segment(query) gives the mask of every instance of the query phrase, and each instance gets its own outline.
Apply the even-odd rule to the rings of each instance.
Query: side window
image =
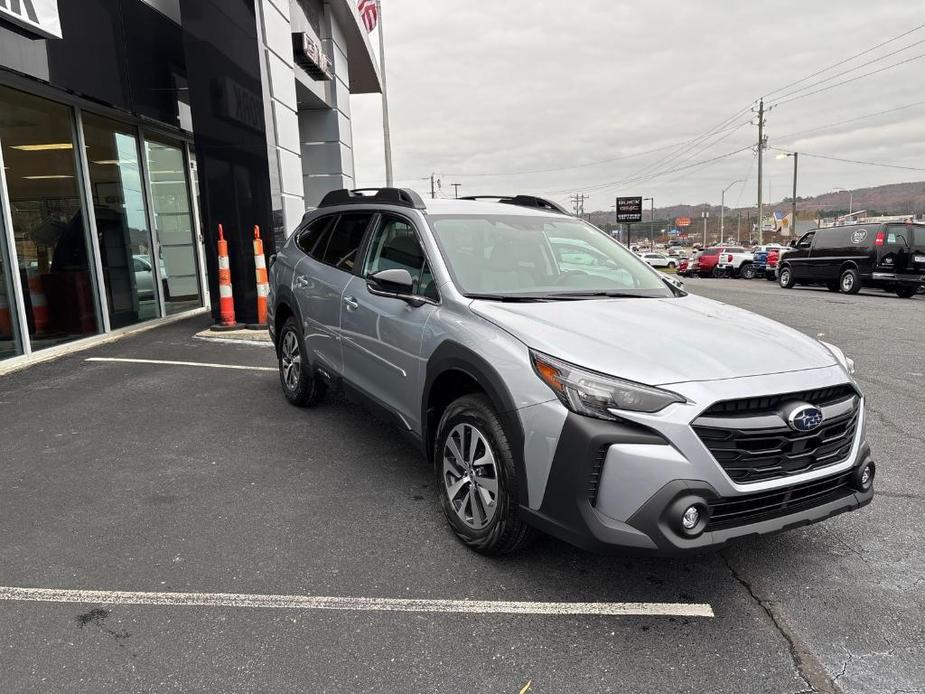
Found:
[[[336,216],[326,216],[315,220],[309,224],[306,228],[298,232],[296,243],[299,248],[308,255],[315,257],[317,256],[317,251],[325,247],[327,239],[327,234]]]
[[[401,218],[383,215],[380,224],[373,236],[368,257],[363,272],[365,278],[380,271],[390,269],[406,269],[414,279],[413,294],[434,300],[438,299],[434,279],[413,227],[406,221]]]
[[[348,272],[352,272],[355,264],[357,255],[373,213],[369,212],[345,213],[340,215],[329,234],[329,239],[320,260]]]
[[[805,234],[798,242],[798,247],[804,249],[808,249],[812,244],[813,239],[815,235],[814,231]]]

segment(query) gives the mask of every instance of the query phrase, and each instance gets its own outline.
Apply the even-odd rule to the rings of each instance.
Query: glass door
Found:
[[[94,208],[97,235],[111,327],[116,328],[158,317],[159,313],[151,238],[145,208],[137,135],[133,128],[84,111],[82,118],[89,173],[90,190]],[[160,276],[166,276],[162,264]]]
[[[158,250],[165,308],[168,315],[200,307],[201,303],[193,214],[190,205],[190,191],[182,146],[149,137],[144,140],[148,174],[150,180],[151,208]]]

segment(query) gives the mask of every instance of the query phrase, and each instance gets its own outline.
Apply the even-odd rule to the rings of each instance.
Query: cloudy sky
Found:
[[[444,195],[452,196],[451,183],[461,183],[460,194],[535,193],[566,202],[573,191],[591,195],[585,209],[608,209],[616,195],[654,196],[657,204],[720,202],[720,190],[740,178],[749,181],[730,187],[725,204],[755,205],[757,190],[753,145],[758,135],[749,106],[764,94],[771,108],[766,118],[770,146],[800,150],[799,195],[894,182],[925,180],[925,25],[925,7],[920,0],[820,0],[744,2],[737,0],[646,0],[516,1],[382,0],[385,25],[395,183],[429,193],[429,173],[438,174]],[[357,183],[379,185],[384,180],[380,102],[377,94],[352,98]],[[793,160],[766,154],[766,183],[775,202],[790,192]],[[788,88],[781,88],[910,30],[908,35]],[[809,154],[899,165],[919,170],[879,167],[812,158]],[[805,94],[911,58],[918,59],[813,95]],[[705,166],[699,162],[742,150]]]

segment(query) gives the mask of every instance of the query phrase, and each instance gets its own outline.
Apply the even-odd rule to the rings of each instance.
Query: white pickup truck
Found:
[[[715,277],[740,277],[744,279],[753,279],[756,274],[756,269],[754,265],[754,258],[753,253],[741,247],[725,247],[722,251],[716,265],[713,273]]]

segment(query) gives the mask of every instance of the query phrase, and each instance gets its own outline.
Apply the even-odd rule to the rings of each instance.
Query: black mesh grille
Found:
[[[694,431],[733,481],[739,483],[750,483],[790,476],[821,468],[843,461],[850,452],[858,425],[860,399],[852,385],[845,384],[816,390],[721,402],[711,407],[693,423]],[[842,404],[839,415],[827,418],[819,428],[810,432],[798,432],[783,423],[780,407],[789,401],[804,401],[820,407]],[[778,426],[755,428],[754,418],[762,418],[773,415]]]
[[[710,515],[706,531],[717,530],[744,525],[787,515],[846,497],[854,493],[851,483],[851,472],[836,476],[770,491],[716,500],[708,504]]]
[[[807,402],[819,407],[835,403],[857,394],[853,386],[849,384],[840,385],[806,391],[764,396],[719,402],[709,408],[700,416],[737,415],[760,415],[774,412],[783,403],[791,400]]]
[[[590,504],[595,506],[598,493],[600,480],[608,448],[605,446],[600,448],[592,464],[591,473],[589,478],[588,497]]]

